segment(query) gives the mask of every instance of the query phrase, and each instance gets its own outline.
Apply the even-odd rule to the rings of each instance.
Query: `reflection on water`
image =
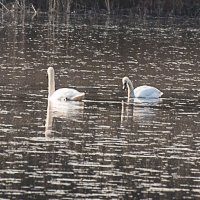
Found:
[[[1,121],[0,130],[0,198],[5,199],[199,199],[200,195],[199,136],[199,110],[200,79],[198,69],[199,61],[199,22],[194,20],[164,19],[135,20],[127,18],[122,18],[82,16],[48,16],[43,15],[23,22],[17,19],[15,23],[5,26],[3,20],[0,26],[0,44],[1,48],[0,63],[0,117]],[[57,87],[64,86],[80,89],[86,93],[86,100],[82,102],[67,102],[63,104],[52,104],[47,101],[47,86],[46,71],[49,66],[53,66],[56,71]],[[126,100],[127,94],[121,90],[121,78],[125,76],[129,76],[135,87],[146,84],[158,87],[164,93],[163,98],[156,102],[151,102],[140,99]]]
[[[83,116],[84,103],[83,102],[71,101],[62,102],[52,101],[48,101],[47,112],[45,127],[45,136],[48,137],[52,137],[53,135],[53,122],[54,118],[59,118],[67,120],[81,120],[83,119],[79,118]]]
[[[126,120],[126,125],[130,123],[130,121],[132,121],[140,123],[148,123],[153,121],[156,115],[156,111],[157,113],[159,110],[159,104],[161,104],[162,100],[161,98],[153,99],[135,98],[131,98],[133,99],[128,99],[128,102],[126,102],[122,101],[121,121],[121,123],[122,127]]]

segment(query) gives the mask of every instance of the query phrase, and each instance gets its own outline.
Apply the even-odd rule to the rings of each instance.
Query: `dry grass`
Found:
[[[150,15],[151,16],[200,16],[200,0],[122,0],[124,1],[118,0],[0,0],[0,9],[4,11],[4,13],[7,12],[19,11],[24,12],[28,10],[31,12],[36,13],[38,10],[41,11],[53,13],[58,13],[62,12],[67,13],[85,13],[89,12],[113,14],[121,13],[126,14],[130,14],[142,16]]]

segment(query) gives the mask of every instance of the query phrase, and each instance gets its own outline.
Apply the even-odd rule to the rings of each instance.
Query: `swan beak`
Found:
[[[127,84],[125,82],[123,85],[123,90],[126,90],[127,88]]]

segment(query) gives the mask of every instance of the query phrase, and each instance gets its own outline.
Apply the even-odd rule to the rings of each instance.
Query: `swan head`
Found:
[[[128,84],[130,81],[131,80],[127,77],[124,77],[122,80],[123,89],[126,90],[128,88]]]
[[[54,75],[54,68],[53,67],[49,67],[47,71],[47,74],[50,75]]]
[[[135,97],[134,93],[134,89],[132,83],[128,77],[124,77],[122,80],[123,88],[124,90],[128,89],[128,98],[134,98]]]

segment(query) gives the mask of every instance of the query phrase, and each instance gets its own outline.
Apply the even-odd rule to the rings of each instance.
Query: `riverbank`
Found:
[[[10,0],[0,2],[0,7],[1,15],[17,12],[24,12],[36,14],[40,12],[59,13],[65,13],[70,14],[74,13],[81,14],[105,14],[114,15],[119,14],[132,16],[147,17],[145,16],[162,17],[183,16],[196,17],[200,16],[200,1],[198,0],[147,0],[124,0],[123,2],[119,0],[27,0],[29,1],[21,0]]]

